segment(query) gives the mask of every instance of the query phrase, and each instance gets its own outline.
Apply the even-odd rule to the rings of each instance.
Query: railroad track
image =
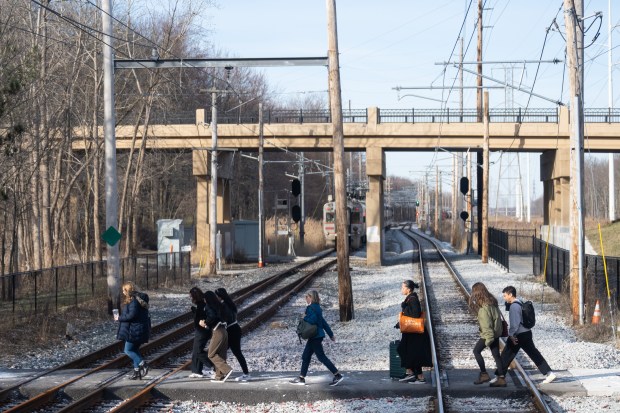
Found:
[[[508,398],[490,398],[486,397],[474,406],[462,406],[459,398],[450,396],[449,389],[443,389],[448,370],[457,369],[479,369],[472,355],[472,350],[478,338],[478,324],[476,318],[469,312],[468,305],[470,293],[450,263],[434,240],[416,231],[403,230],[403,234],[418,245],[420,270],[422,282],[421,289],[424,299],[426,315],[430,315],[427,323],[431,341],[433,361],[433,382],[437,385],[433,412],[456,412],[467,411],[488,412],[500,410],[504,412],[540,412],[550,413],[551,409],[542,397],[535,384],[515,358],[513,372],[516,372],[516,378],[527,390],[532,399],[524,401],[522,397]],[[504,345],[501,338],[500,347]]]
[[[114,383],[124,378],[129,369],[113,374],[98,384],[97,389],[75,401],[64,396],[63,390],[70,385],[104,370],[123,368],[130,362],[128,357],[122,353],[122,342],[118,342],[85,356],[22,381],[0,392],[0,408],[7,413],[26,412],[52,412],[112,411],[117,412],[131,411],[151,399],[150,392],[158,384],[180,371],[188,368],[190,361],[179,362],[179,357],[187,355],[191,350],[194,334],[193,313],[189,312],[153,327],[153,332],[157,332],[157,337],[142,347],[141,351],[149,360],[150,366],[164,368],[166,372],[148,381],[144,381],[144,386],[132,397],[122,402],[112,409],[109,408],[109,401],[102,401],[106,389]],[[325,259],[333,250],[231,293],[231,297],[241,309],[237,315],[244,335],[275,314],[280,307],[317,275],[323,272],[335,263],[335,259]],[[86,368],[87,370],[63,382],[25,400],[19,393],[19,387],[37,379],[44,379],[52,373],[69,368]],[[301,269],[310,266],[318,267],[307,272]],[[106,403],[100,408],[96,405]],[[252,301],[247,305],[243,304],[247,301]]]

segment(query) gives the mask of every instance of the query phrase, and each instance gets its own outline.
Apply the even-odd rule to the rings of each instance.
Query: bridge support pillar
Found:
[[[204,150],[195,150],[193,153],[193,174],[196,178],[197,192],[196,219],[195,226],[196,232],[195,247],[195,251],[192,255],[193,264],[199,264],[202,270],[209,257],[210,239],[209,210],[209,200],[211,191],[210,162],[210,154]],[[219,152],[218,157],[219,164],[218,171],[217,198],[217,214],[216,221],[218,225],[223,224],[230,223],[231,219],[230,206],[230,186],[228,183],[232,169],[232,154]]]
[[[366,153],[366,167],[369,180],[369,191],[366,197],[366,215],[367,249],[367,265],[381,265],[383,260],[384,244],[384,230],[383,213],[384,209],[383,194],[383,182],[385,179],[385,160],[383,148],[367,148]]]
[[[570,224],[570,154],[568,149],[545,150],[540,157],[541,180],[543,183],[543,226],[541,229],[541,238],[562,248],[570,249],[570,236],[569,232]]]

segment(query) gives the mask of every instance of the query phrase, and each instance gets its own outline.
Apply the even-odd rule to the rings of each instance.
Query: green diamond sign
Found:
[[[102,238],[108,245],[113,246],[120,240],[121,236],[121,234],[112,226],[111,226],[102,234]]]

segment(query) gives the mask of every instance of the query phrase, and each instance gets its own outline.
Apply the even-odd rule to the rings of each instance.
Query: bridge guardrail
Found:
[[[478,123],[477,109],[453,109],[449,108],[439,109],[378,109],[378,123]],[[553,108],[517,108],[515,109],[491,109],[489,114],[491,123],[559,123],[559,109]],[[301,109],[294,110],[268,110],[264,112],[264,123],[271,124],[289,123],[293,124],[314,123],[331,123],[330,109],[309,110]],[[154,109],[150,119],[150,124],[195,124],[196,118],[195,111],[186,111],[175,113],[161,112]],[[620,108],[585,108],[584,113],[584,122],[589,123],[620,123]],[[234,114],[218,114],[218,124],[259,124],[258,112],[243,112]],[[343,109],[343,123],[368,123],[368,109]],[[118,121],[124,125],[132,123],[132,117],[129,115]],[[210,123],[210,111],[205,122]]]

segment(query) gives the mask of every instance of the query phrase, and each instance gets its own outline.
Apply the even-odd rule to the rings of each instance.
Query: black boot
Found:
[[[141,377],[145,377],[147,374],[149,370],[149,366],[145,359],[139,364],[139,368]]]
[[[140,380],[141,378],[141,373],[139,367],[138,369],[134,369],[133,374],[128,378],[131,380]]]

